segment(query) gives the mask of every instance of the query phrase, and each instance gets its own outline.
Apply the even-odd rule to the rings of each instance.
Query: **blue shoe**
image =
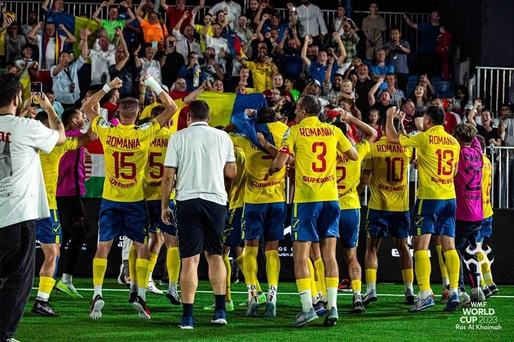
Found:
[[[314,310],[314,308],[312,308],[307,312],[300,312],[296,317],[296,319],[292,326],[299,327],[300,327],[306,324],[319,318]]]
[[[448,296],[448,299],[445,307],[443,310],[443,311],[448,312],[452,312],[456,310],[460,306],[460,302],[459,297],[457,292],[454,292]]]
[[[323,323],[324,326],[335,326],[338,320],[338,312],[336,307],[331,307],[333,308],[328,309],[328,312]]]
[[[211,318],[211,323],[215,325],[227,325],[226,315],[226,311],[224,310],[216,310],[214,314],[212,320]]]
[[[248,307],[245,316],[248,317],[257,317],[257,310],[259,306],[259,301],[257,296],[253,296],[248,303]]]
[[[194,328],[193,316],[183,316],[180,323],[179,324],[180,329],[187,330],[193,330]]]
[[[327,311],[322,301],[318,301],[313,307],[315,311],[315,313],[319,316],[323,316],[325,315]]]
[[[435,305],[435,303],[432,296],[430,295],[423,299],[422,298],[418,298],[414,305],[409,311],[412,312],[419,312],[424,310]]]

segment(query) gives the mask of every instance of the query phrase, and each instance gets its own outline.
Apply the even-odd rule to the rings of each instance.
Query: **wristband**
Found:
[[[107,84],[105,84],[102,89],[106,94],[108,93],[113,89]]]
[[[164,91],[160,85],[154,78],[150,77],[144,81],[144,84],[147,86],[158,95],[159,95]]]

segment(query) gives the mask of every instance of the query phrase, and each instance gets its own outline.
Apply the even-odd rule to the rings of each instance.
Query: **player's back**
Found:
[[[408,185],[407,178],[409,164],[412,154],[412,148],[389,142],[383,137],[371,145],[371,151],[363,166],[364,169],[372,172],[370,187],[371,195],[368,206],[370,209],[390,211],[407,211],[409,208]]]
[[[351,160],[339,152],[337,156],[337,165],[336,169],[337,173],[337,185],[339,201],[341,209],[353,209],[360,208],[360,200],[357,191],[357,186],[359,185],[361,176],[362,162],[370,151],[370,143],[366,139],[355,145],[355,147],[358,153],[358,160]]]
[[[482,181],[482,189],[483,211],[483,218],[487,218],[493,215],[493,212],[491,200],[492,176],[492,171],[493,171],[491,162],[489,158],[484,154],[483,155]]]
[[[148,149],[148,160],[145,166],[144,184],[145,198],[147,200],[160,200],[162,179],[164,172],[164,160],[169,139],[171,136],[171,130],[167,127],[161,127],[155,134]]]
[[[237,139],[234,138],[238,137],[230,133],[231,140],[232,139],[235,146],[234,148],[237,168],[237,173],[235,177],[231,180],[230,187],[228,193],[229,209],[233,209],[242,207],[245,201],[245,197],[246,165],[246,157],[243,149],[237,146],[236,143]]]
[[[455,182],[457,205],[456,219],[463,221],[480,221],[483,219],[482,196],[482,178],[483,154],[481,146],[477,138],[474,138],[470,146],[461,146],[458,168],[459,170],[455,177]]]

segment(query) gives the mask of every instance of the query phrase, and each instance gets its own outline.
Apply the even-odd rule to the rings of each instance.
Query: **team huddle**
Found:
[[[443,130],[445,112],[437,106],[429,106],[423,117],[423,131],[407,136],[403,127],[403,113],[394,107],[389,108],[381,131],[386,133],[377,140],[377,131],[345,110],[335,109],[337,119],[333,123],[324,122],[319,99],[305,94],[296,104],[296,124],[289,127],[276,119],[272,108],[246,109],[244,116],[251,127],[250,134],[242,134],[233,127],[225,127],[233,146],[237,174],[226,182],[228,208],[222,253],[227,272],[224,304],[205,308],[216,312],[211,323],[227,324],[224,311],[234,311],[230,289],[231,253],[243,273],[248,292],[246,316],[256,318],[262,305],[266,317],[276,317],[280,273],[279,242],[284,239],[284,227],[287,217],[286,182],[291,179],[290,191],[294,193],[291,212],[291,230],[294,252],[294,271],[301,302],[301,311],[296,317],[294,326],[302,326],[321,317],[325,326],[334,326],[339,319],[337,297],[340,276],[338,262],[346,264],[353,294],[352,312],[363,313],[367,305],[378,299],[377,283],[378,253],[382,240],[390,236],[398,249],[406,302],[412,305],[410,311],[418,312],[435,305],[430,279],[431,269],[429,253],[430,241],[435,245],[442,276],[444,311],[452,311],[499,292],[492,277],[486,241],[492,235],[491,165],[475,127],[469,124],[458,124],[452,136]],[[56,194],[59,160],[64,153],[99,139],[105,154],[105,180],[99,217],[98,244],[92,267],[94,291],[89,317],[94,320],[102,318],[105,303],[102,292],[108,257],[114,238],[124,235],[133,241],[129,254],[130,303],[142,319],[152,318],[145,294],[162,245],[166,246],[166,267],[170,283],[166,296],[174,306],[182,304],[178,289],[181,260],[188,251],[181,244],[176,226],[174,194],[163,178],[168,169],[167,150],[173,147],[171,123],[178,106],[153,78],[147,76],[143,83],[157,94],[162,105],[153,108],[151,121],[138,124],[139,102],[131,98],[120,100],[119,124],[114,124],[99,116],[98,102],[110,91],[123,85],[117,77],[88,99],[79,110],[71,111],[67,120],[80,128],[86,114],[90,123],[88,131],[67,140],[48,154],[40,153],[51,217],[37,223],[37,238],[41,243],[45,258],[40,274],[39,289],[33,311],[45,315],[55,315],[47,300],[55,284],[54,276],[60,241]],[[357,256],[361,216],[361,195],[367,185],[371,191],[365,223],[366,251],[364,262],[365,292],[362,288],[362,268]],[[409,168],[417,169],[419,181],[414,209],[409,209]],[[266,264],[267,294],[259,284],[257,258],[263,242]],[[81,296],[74,287],[70,276],[63,276],[56,288],[76,297]],[[343,248],[344,260],[336,260],[337,239]],[[210,252],[213,239],[206,236],[202,249]],[[192,329],[193,322],[182,318],[181,328]],[[463,279],[469,279],[472,296],[467,295]],[[408,240],[413,237],[414,259],[410,253]],[[419,287],[419,294],[413,292],[414,275]]]

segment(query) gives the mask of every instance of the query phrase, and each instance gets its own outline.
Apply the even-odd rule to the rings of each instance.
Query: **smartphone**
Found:
[[[151,46],[153,49],[158,49],[158,42],[156,41],[152,41]]]
[[[39,99],[41,98],[43,90],[42,87],[42,83],[40,82],[31,82],[31,93],[32,103],[35,104],[39,104]]]

